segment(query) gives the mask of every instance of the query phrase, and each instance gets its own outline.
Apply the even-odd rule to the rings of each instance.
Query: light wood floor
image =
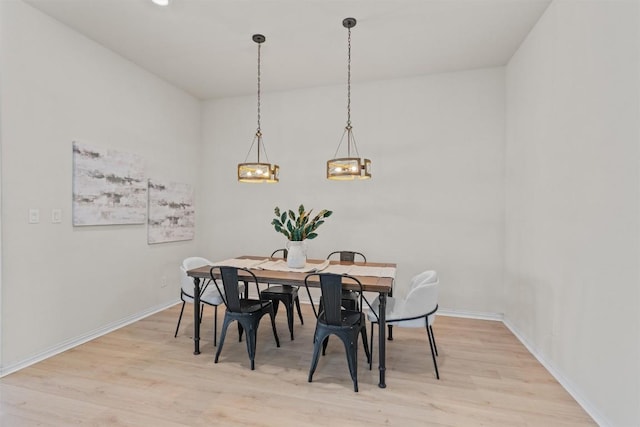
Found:
[[[353,392],[343,348],[338,339],[330,340],[327,356],[321,358],[312,384],[307,382],[315,320],[309,306],[303,305],[305,325],[295,324],[296,340],[290,342],[284,311],[276,318],[282,347],[276,349],[267,318],[263,319],[259,332],[255,371],[250,371],[245,343],[237,343],[237,328],[231,327],[218,365],[213,362],[213,309],[206,307],[202,330],[201,355],[192,355],[192,306],[187,305],[178,338],[173,337],[179,305],[15,373],[0,380],[0,425],[13,427],[89,425],[96,426],[195,426],[208,425],[231,426],[341,426],[376,425],[403,426],[583,426],[596,424],[501,323],[439,316],[434,326],[439,352],[440,381],[436,380],[424,330],[394,328],[394,341],[388,343],[387,389],[378,389],[378,371],[369,371],[361,346],[359,350],[359,393]]]

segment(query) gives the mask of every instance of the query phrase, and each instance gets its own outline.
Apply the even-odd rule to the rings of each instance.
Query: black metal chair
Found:
[[[215,363],[217,363],[223,346],[228,326],[232,321],[238,321],[241,341],[243,331],[246,331],[246,343],[251,365],[251,370],[254,370],[257,330],[261,319],[265,314],[269,314],[277,347],[281,347],[277,333],[272,301],[249,299],[249,282],[254,282],[259,296],[258,282],[255,275],[248,269],[228,266],[215,266],[210,269],[211,278],[223,299],[226,309],[220,340],[215,357]],[[246,282],[244,299],[240,297],[239,282],[239,271],[243,272],[242,280]],[[223,292],[220,285],[220,279],[225,292]]]
[[[352,251],[334,251],[327,256],[327,259],[331,259],[332,256],[339,254],[340,260],[342,262],[356,262],[356,257],[361,257],[363,262],[367,262],[366,256],[360,252]]]
[[[304,324],[303,317],[301,312],[297,286],[283,285],[269,285],[268,288],[260,292],[261,299],[265,300],[269,300],[273,302],[274,311],[274,315],[277,316],[279,306],[279,302],[282,302],[286,309],[287,315],[288,327],[290,332],[291,340],[294,340],[294,334],[293,330],[294,326],[294,317],[293,308],[295,304],[301,324]],[[283,258],[286,259],[288,254],[287,249],[278,249],[271,254],[272,259],[278,252],[283,252]]]
[[[360,257],[362,262],[367,262],[366,256],[360,252],[352,251],[335,251],[330,253],[327,257],[328,260],[334,256],[339,254],[339,258],[340,262],[354,263],[356,258],[356,257]],[[353,310],[357,310],[358,308],[357,302],[358,298],[353,292],[348,290],[343,290],[342,303],[343,307]]]
[[[359,295],[360,300],[358,306],[362,308],[362,285],[360,281],[352,276],[327,273],[314,273],[306,276],[305,285],[317,321],[314,336],[314,348],[308,381],[311,382],[318,363],[321,346],[323,356],[326,352],[329,335],[336,335],[341,339],[345,347],[350,374],[354,385],[354,391],[358,392],[357,369],[357,357],[358,335],[361,335],[368,364],[371,359],[367,341],[366,324],[365,317],[361,309],[353,310],[344,309],[341,304],[342,297],[343,283],[355,289],[354,293]],[[320,306],[318,310],[313,302],[309,288],[309,281],[316,277],[320,283],[321,295]]]

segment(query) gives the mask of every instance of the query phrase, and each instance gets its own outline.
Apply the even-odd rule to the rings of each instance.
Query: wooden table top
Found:
[[[275,271],[271,270],[251,269],[251,272],[255,274],[259,282],[298,286],[304,286],[304,278],[311,273],[301,272]],[[383,293],[387,293],[391,292],[394,279],[389,277],[353,276],[361,281],[364,291]],[[331,261],[331,265],[354,265],[378,267],[396,267],[396,264],[392,263],[359,262],[351,263],[336,261]],[[187,271],[188,276],[198,278],[210,278],[210,272],[211,266],[203,266]],[[274,258],[254,256],[242,256],[237,258],[262,260],[263,259],[282,259],[280,258]],[[321,263],[326,260],[307,259],[308,263]],[[310,281],[310,285],[318,286],[317,284]]]

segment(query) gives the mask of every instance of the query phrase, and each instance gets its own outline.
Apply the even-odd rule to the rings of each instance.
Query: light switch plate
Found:
[[[62,213],[61,209],[52,209],[51,214],[51,222],[54,223],[61,223],[62,221]]]
[[[34,208],[30,208],[32,209],[29,209],[29,215],[28,220],[29,224],[34,224],[39,223],[40,220],[39,215],[39,209]]]

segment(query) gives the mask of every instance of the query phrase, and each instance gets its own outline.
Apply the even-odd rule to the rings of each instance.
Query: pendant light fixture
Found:
[[[347,90],[347,123],[339,144],[333,159],[327,161],[327,178],[331,180],[343,180],[366,179],[371,178],[371,161],[365,158],[361,159],[358,151],[351,124],[351,30],[356,24],[356,18],[345,18],[342,23],[344,27],[348,29],[348,67]],[[347,157],[337,157],[341,146],[344,140],[346,134],[347,142]],[[355,157],[351,156],[355,154]]]
[[[275,183],[279,182],[279,166],[275,164],[269,164],[262,138],[261,125],[261,112],[260,108],[261,104],[261,75],[260,71],[261,59],[260,53],[261,45],[266,39],[264,35],[260,34],[256,34],[251,37],[258,45],[257,90],[257,130],[244,162],[238,164],[237,175],[239,182],[256,183]],[[257,162],[253,163],[247,161],[255,144],[257,147]],[[264,157],[267,163],[261,161],[261,154],[264,153]]]

